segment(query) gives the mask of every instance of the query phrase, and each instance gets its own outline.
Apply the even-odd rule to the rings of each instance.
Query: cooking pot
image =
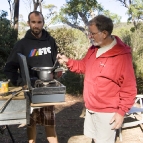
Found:
[[[37,71],[38,78],[43,81],[50,81],[54,79],[55,77],[55,79],[58,78],[62,75],[63,69],[62,68],[54,67],[34,67],[31,69]]]

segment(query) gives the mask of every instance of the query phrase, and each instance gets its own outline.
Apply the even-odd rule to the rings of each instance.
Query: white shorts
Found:
[[[116,130],[112,130],[113,124],[109,124],[111,119],[114,115],[116,113],[103,113],[99,112],[89,113],[90,111],[86,109],[86,114],[84,124],[84,135],[85,135],[93,139],[95,139],[96,143],[114,143],[115,141]]]

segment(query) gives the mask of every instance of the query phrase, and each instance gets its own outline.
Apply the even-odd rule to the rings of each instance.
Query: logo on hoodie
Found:
[[[47,55],[45,54],[51,53],[51,47],[43,47],[45,48],[33,49],[32,49],[29,55],[29,57],[38,56],[43,55]]]

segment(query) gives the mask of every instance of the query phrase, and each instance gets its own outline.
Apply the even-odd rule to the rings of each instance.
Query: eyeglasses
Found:
[[[93,36],[94,36],[99,33],[101,32],[99,31],[95,33],[89,32],[88,35]]]

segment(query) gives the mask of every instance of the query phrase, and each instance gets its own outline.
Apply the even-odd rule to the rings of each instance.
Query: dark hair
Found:
[[[110,34],[112,33],[113,27],[113,23],[111,19],[103,15],[99,15],[93,18],[93,19],[88,22],[88,26],[93,25],[94,24],[97,28],[98,30],[102,32],[103,31],[105,30],[106,31]]]
[[[29,13],[28,18],[28,22],[30,22],[30,15],[34,13],[36,16],[41,15],[43,19],[43,24],[44,22],[44,17],[42,13],[38,11],[33,11]]]

